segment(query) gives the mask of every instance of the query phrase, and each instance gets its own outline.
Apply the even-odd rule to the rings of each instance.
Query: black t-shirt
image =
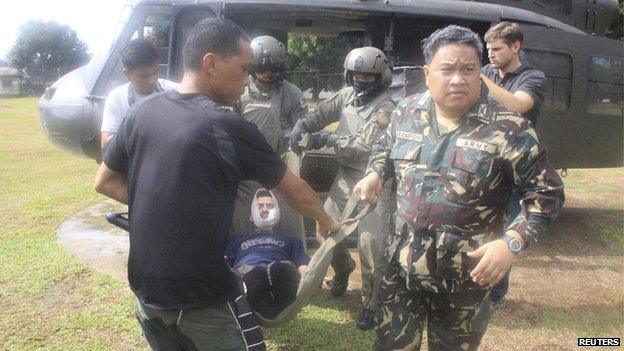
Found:
[[[512,72],[507,72],[503,78],[500,77],[498,69],[493,68],[490,63],[482,68],[482,73],[490,79],[496,84],[502,87],[513,94],[517,91],[522,91],[528,94],[532,97],[534,104],[530,110],[522,114],[522,116],[532,122],[533,126],[535,127],[540,114],[540,109],[545,97],[545,89],[546,81],[544,73],[526,64],[522,64],[519,68]]]
[[[238,286],[224,259],[224,253],[228,239],[237,189],[240,180],[255,180],[270,189],[276,186],[283,177],[286,167],[272,150],[255,125],[236,114],[215,104],[204,95],[170,92],[153,95],[137,103],[129,112],[104,154],[104,162],[111,170],[127,175],[130,224],[130,247],[128,269],[130,286],[141,301],[148,306],[164,309],[196,308],[224,302],[238,295]]]

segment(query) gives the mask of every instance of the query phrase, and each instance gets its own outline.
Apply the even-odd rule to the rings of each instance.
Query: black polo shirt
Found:
[[[482,73],[490,79],[496,84],[513,93],[517,91],[522,91],[528,94],[532,97],[534,104],[530,110],[521,115],[530,120],[535,128],[540,114],[540,109],[545,97],[545,89],[546,81],[544,73],[526,64],[522,64],[515,71],[506,73],[503,78],[500,77],[498,69],[493,68],[490,63],[482,68]]]
[[[148,306],[163,309],[198,308],[232,299],[239,293],[236,281],[224,259],[239,180],[256,180],[269,189],[275,187],[282,178],[286,168],[254,125],[237,114],[217,105],[202,94],[159,93],[140,101],[129,112],[115,137],[104,151],[104,162],[111,170],[127,175],[130,227],[130,247],[128,269],[130,286],[140,300]]]

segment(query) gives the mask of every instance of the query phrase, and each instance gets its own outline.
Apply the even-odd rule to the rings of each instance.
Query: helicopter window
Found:
[[[586,93],[586,109],[588,113],[598,115],[623,116],[624,112],[624,108],[623,87],[621,83],[621,79],[623,72],[623,65],[621,60],[612,57],[594,56],[589,59],[588,79]]]
[[[569,109],[570,105],[572,89],[572,59],[569,54],[532,49],[524,49],[521,58],[522,61],[530,64],[545,73],[546,77],[546,94],[542,109],[553,111],[564,111]]]
[[[623,74],[623,64],[620,58],[600,56],[594,56],[589,58],[588,80],[594,82],[601,82],[613,84],[618,84],[622,82],[621,78]]]

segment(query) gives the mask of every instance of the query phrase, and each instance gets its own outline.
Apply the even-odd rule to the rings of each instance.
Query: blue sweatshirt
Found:
[[[226,249],[226,255],[229,265],[234,269],[244,265],[267,265],[272,262],[277,261],[291,261],[295,263],[297,267],[303,265],[307,265],[310,259],[305,251],[301,242],[298,238],[281,236],[268,232],[257,232],[250,235],[233,237],[229,242]]]

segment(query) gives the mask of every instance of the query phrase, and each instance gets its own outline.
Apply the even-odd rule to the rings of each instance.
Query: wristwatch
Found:
[[[510,235],[506,234],[504,234],[501,238],[502,240],[506,242],[510,251],[514,254],[517,254],[523,249],[521,241]]]

